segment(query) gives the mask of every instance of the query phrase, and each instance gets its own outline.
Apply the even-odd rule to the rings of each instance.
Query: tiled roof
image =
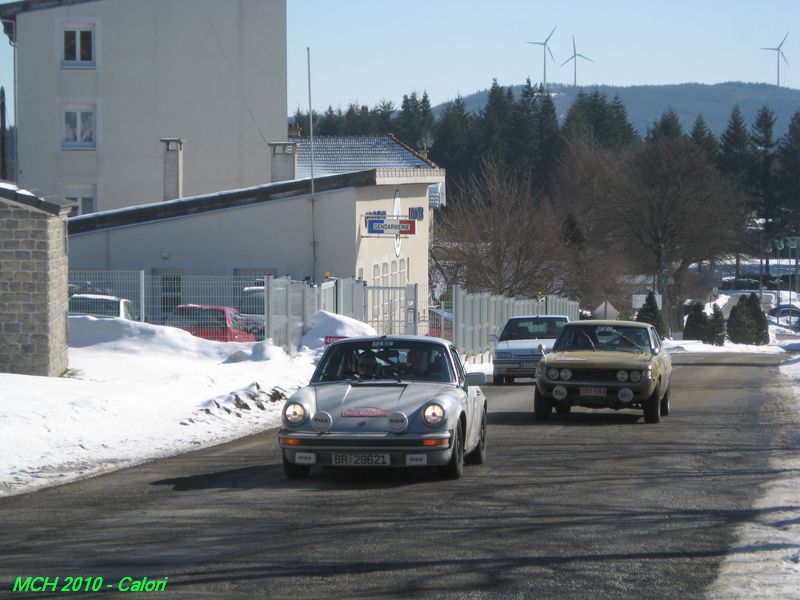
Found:
[[[375,168],[432,169],[439,168],[434,163],[424,158],[390,135],[385,136],[314,136],[314,177],[320,176],[366,170]],[[289,138],[289,141],[298,143],[297,156],[297,179],[310,178],[311,149],[309,137]]]

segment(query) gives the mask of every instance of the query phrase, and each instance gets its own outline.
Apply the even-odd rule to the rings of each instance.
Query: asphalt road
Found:
[[[0,596],[9,593],[17,577],[69,577],[103,577],[101,590],[80,597],[120,597],[115,585],[124,577],[166,581],[166,590],[148,597],[201,598],[632,598],[702,598],[730,546],[735,526],[758,516],[751,507],[761,486],[781,476],[769,468],[770,453],[796,451],[800,441],[789,389],[777,373],[778,355],[676,355],[671,400],[673,413],[659,424],[645,425],[639,413],[578,410],[542,423],[533,420],[530,382],[484,388],[490,404],[488,464],[468,467],[460,481],[439,481],[432,472],[321,472],[304,481],[287,481],[282,474],[275,430],[217,447],[30,494],[0,499]],[[47,591],[9,596],[63,597],[70,594]]]

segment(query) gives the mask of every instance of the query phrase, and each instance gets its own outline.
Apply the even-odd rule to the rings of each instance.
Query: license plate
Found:
[[[305,453],[299,452],[295,454],[295,463],[303,465],[311,465],[316,464],[316,455],[313,453]]]
[[[580,387],[579,392],[580,396],[605,396],[607,393],[607,388],[603,387]]]
[[[337,466],[390,466],[390,454],[364,454],[333,454],[331,458],[331,464]]]

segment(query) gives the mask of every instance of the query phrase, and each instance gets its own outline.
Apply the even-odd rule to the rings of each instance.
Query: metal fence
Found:
[[[574,320],[579,318],[579,306],[577,302],[554,296],[531,299],[514,299],[491,295],[468,293],[458,286],[449,286],[439,298],[431,299],[427,288],[415,284],[391,287],[369,286],[356,278],[334,279],[318,284],[292,280],[288,277],[218,276],[199,276],[165,272],[149,273],[142,271],[69,271],[70,294],[83,293],[111,295],[132,300],[141,321],[163,325],[179,304],[197,304],[237,308],[256,334],[257,339],[268,338],[288,352],[293,352],[299,347],[301,336],[307,332],[311,317],[321,309],[371,324],[378,334],[410,334],[429,335],[453,340],[465,356],[476,361],[485,360],[495,345],[494,335],[512,315],[564,314]]]

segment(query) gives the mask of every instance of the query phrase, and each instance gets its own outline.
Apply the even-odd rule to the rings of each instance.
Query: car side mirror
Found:
[[[486,384],[486,377],[484,373],[480,372],[468,372],[466,378],[466,382],[467,386],[482,386]]]

